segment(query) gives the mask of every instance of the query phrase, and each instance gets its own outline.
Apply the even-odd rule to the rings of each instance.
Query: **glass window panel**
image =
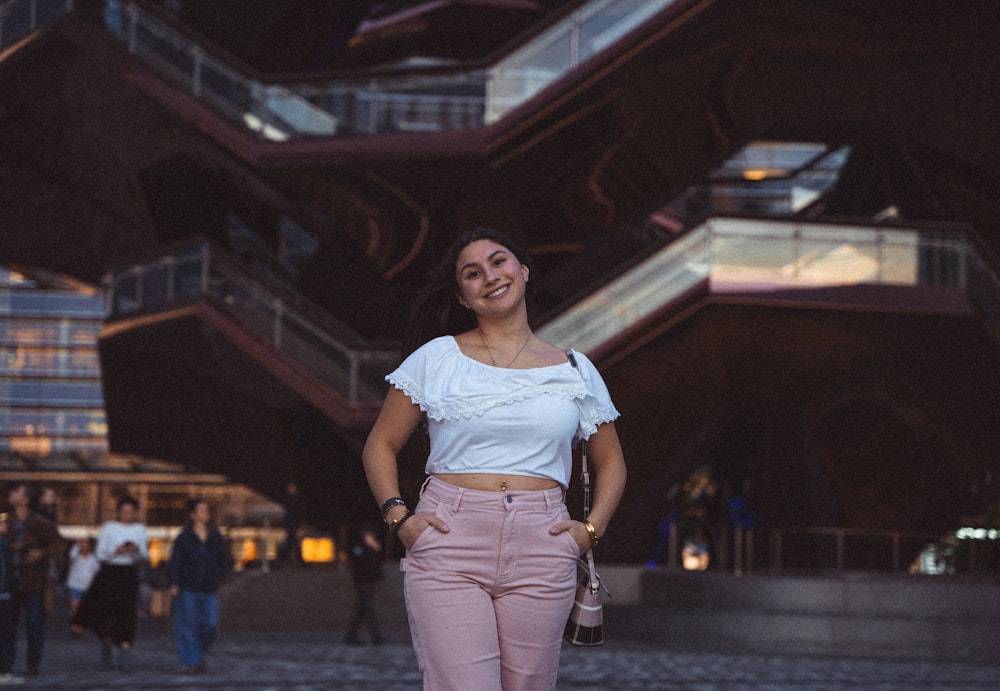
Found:
[[[0,379],[0,403],[8,405],[23,406],[61,405],[94,407],[103,405],[102,389],[100,383],[86,382],[58,382],[33,380],[23,381],[7,379]]]
[[[92,347],[96,344],[101,326],[100,322],[70,320],[51,321],[40,319],[14,319],[0,320],[0,344],[13,346],[78,345]]]
[[[0,372],[7,376],[18,376],[22,377],[41,376],[71,378],[100,378],[99,354],[95,349],[47,349],[41,348],[0,346]]]
[[[104,409],[76,410],[72,409],[58,410],[47,408],[0,408],[0,433],[5,434],[25,435],[43,433],[54,435],[84,437],[99,437],[107,434],[107,424]]]

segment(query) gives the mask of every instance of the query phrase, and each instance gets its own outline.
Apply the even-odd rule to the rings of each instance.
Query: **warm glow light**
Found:
[[[681,553],[682,557],[682,565],[685,570],[699,571],[703,571],[708,568],[710,557],[703,547],[693,545],[689,543],[684,546]]]
[[[328,563],[334,561],[334,542],[331,538],[317,537],[307,537],[302,539],[301,544],[301,553],[303,561],[309,563]]]
[[[32,456],[37,456],[41,457],[49,455],[52,451],[52,438],[45,436],[38,437],[34,436],[20,436],[9,438],[10,449],[14,452]]]
[[[246,563],[255,561],[257,558],[257,546],[255,541],[250,538],[245,538],[242,542],[239,556],[237,562],[242,565]]]
[[[168,556],[166,543],[160,539],[151,539],[148,545],[148,552],[150,565],[155,568],[162,562],[166,560]]]

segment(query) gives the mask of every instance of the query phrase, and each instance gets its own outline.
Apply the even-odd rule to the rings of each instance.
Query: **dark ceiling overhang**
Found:
[[[747,0],[739,3],[692,2],[548,88],[495,126],[447,134],[395,135],[279,144],[263,142],[163,83],[95,30],[70,17],[0,63],[0,176],[0,236],[6,256],[94,280],[123,256],[152,249],[161,243],[137,181],[144,169],[182,153],[229,175],[234,196],[320,212],[315,231],[351,261],[382,276],[405,260],[411,264],[384,281],[407,287],[457,229],[473,219],[495,222],[529,245],[565,248],[571,256],[610,238],[623,223],[639,218],[751,138],[895,137],[950,220],[971,224],[988,250],[1000,249],[997,160],[1000,154],[1000,58],[993,2],[972,1],[956,12],[951,3],[910,0],[892,3]],[[693,296],[681,318],[665,318],[601,361],[622,416],[619,427],[631,468],[630,489],[607,549],[638,560],[671,483],[698,451],[723,461],[734,430],[749,429],[761,446],[741,450],[773,521],[914,526],[942,532],[980,501],[966,491],[997,467],[997,343],[983,319],[973,314],[747,304]],[[328,422],[317,408],[197,318],[184,318],[127,345],[106,341],[108,383],[112,442],[227,473],[277,497],[290,471],[308,473],[322,496],[340,497],[343,511],[372,512],[357,456],[358,440]],[[422,469],[417,450],[406,469],[409,492]]]

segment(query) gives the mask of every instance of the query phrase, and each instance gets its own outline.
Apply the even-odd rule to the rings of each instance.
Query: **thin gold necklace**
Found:
[[[476,329],[479,335],[481,340],[489,355],[492,365],[496,367],[500,366],[497,362],[491,350],[486,342],[481,329]],[[528,337],[515,354],[513,358],[503,368],[509,368],[520,355],[523,351],[527,344],[532,339],[532,335],[530,332]]]

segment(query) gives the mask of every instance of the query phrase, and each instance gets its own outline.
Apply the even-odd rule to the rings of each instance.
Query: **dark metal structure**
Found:
[[[475,222],[498,226],[528,245],[540,261],[543,319],[650,250],[655,241],[634,231],[638,222],[752,139],[854,143],[869,155],[828,216],[867,218],[866,201],[891,199],[904,221],[964,223],[990,262],[1000,247],[997,161],[1000,157],[1000,30],[989,0],[954,3],[920,0],[884,3],[795,0],[677,0],[492,124],[456,129],[270,140],[234,123],[133,55],[81,6],[0,53],[0,261],[56,270],[95,283],[113,269],[198,235],[232,248],[226,219],[235,214],[273,245],[285,217],[318,239],[318,248],[289,286],[368,340],[390,346],[401,336],[409,294],[457,230]],[[670,488],[700,464],[715,467],[722,481],[751,480],[761,525],[840,525],[859,529],[909,528],[945,533],[996,498],[1000,439],[1000,352],[994,327],[975,309],[950,312],[883,302],[876,292],[866,306],[703,293],[602,353],[599,363],[623,415],[619,426],[631,472],[626,498],[606,544],[605,558],[640,561],[657,529]],[[112,447],[219,471],[278,498],[289,476],[300,478],[319,522],[351,521],[372,513],[357,455],[370,417],[338,417],[289,381],[309,378],[237,328],[225,328],[208,297],[111,323],[101,351]],[[354,63],[350,72],[325,73],[288,37],[315,35],[312,16],[284,14],[269,25],[283,38],[254,23],[254,3],[227,3],[231,26],[247,24],[260,30],[257,42],[243,42],[242,68],[259,75],[292,65],[316,81],[375,69]],[[513,24],[496,51],[527,42],[581,3],[541,3],[530,25]],[[411,492],[419,482],[420,439],[415,439],[406,477]],[[214,39],[185,24],[182,2],[177,27],[211,45]],[[459,68],[472,71],[493,57],[465,57]]]

